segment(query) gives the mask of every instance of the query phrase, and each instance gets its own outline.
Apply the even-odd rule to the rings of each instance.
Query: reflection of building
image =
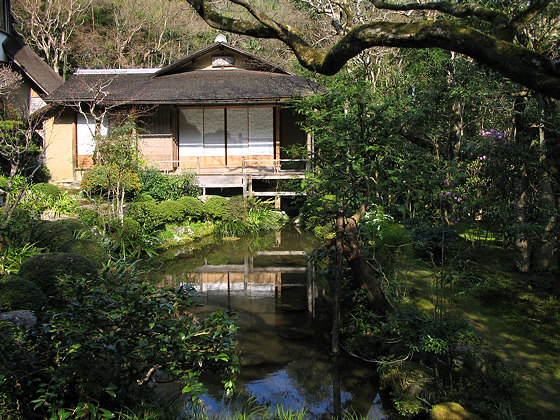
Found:
[[[250,298],[265,298],[282,299],[283,290],[296,289],[301,290],[300,297],[306,296],[305,306],[309,312],[313,312],[316,292],[313,280],[311,264],[305,260],[305,251],[258,251],[255,256],[245,257],[243,264],[235,264],[213,265],[206,263],[189,274],[188,281],[199,292],[204,295],[217,297],[221,296]],[[289,263],[285,265],[270,262],[271,258],[281,257],[289,259]]]

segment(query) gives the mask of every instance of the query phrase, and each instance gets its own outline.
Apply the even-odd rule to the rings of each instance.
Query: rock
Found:
[[[17,311],[13,311],[2,313],[0,315],[0,320],[5,322],[9,322],[19,326],[23,326],[27,328],[33,326],[37,323],[37,319],[33,312],[26,310],[19,310]]]
[[[463,407],[459,404],[454,402],[448,402],[434,405],[430,411],[430,420],[480,420],[480,417],[468,411]]]

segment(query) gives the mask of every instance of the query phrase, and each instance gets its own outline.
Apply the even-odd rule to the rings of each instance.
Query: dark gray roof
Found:
[[[79,101],[97,101],[108,104],[122,103],[137,104],[177,104],[191,105],[196,104],[272,102],[296,96],[304,96],[319,92],[321,88],[319,85],[304,78],[290,74],[256,70],[228,69],[219,70],[197,70],[157,76],[157,74],[128,72],[123,74],[74,74],[59,88],[46,98],[47,102],[71,103]]]
[[[60,76],[50,67],[28,46],[19,37],[10,36],[4,41],[2,45],[6,54],[37,87],[39,90],[38,94],[49,94],[64,83],[64,79]]]

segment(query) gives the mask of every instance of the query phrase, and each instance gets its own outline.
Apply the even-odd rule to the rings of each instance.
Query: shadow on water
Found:
[[[154,267],[148,274],[154,283],[173,286],[192,284],[199,293],[201,306],[192,311],[202,314],[221,309],[234,310],[238,317],[238,347],[241,369],[236,382],[236,395],[232,398],[224,397],[221,381],[209,376],[203,379],[208,391],[202,398],[209,413],[223,413],[245,406],[248,399],[261,404],[273,406],[279,404],[295,410],[305,409],[309,418],[332,418],[348,412],[372,419],[386,418],[378,393],[378,385],[374,367],[343,357],[334,358],[330,356],[328,342],[329,325],[318,317],[318,308],[322,291],[315,284],[311,265],[305,256],[318,244],[313,237],[291,229],[254,238],[244,238],[238,241],[221,241],[212,243],[198,250],[173,250],[150,263]]]

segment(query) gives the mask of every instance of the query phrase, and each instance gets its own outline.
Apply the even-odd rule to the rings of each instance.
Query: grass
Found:
[[[472,246],[467,267],[485,280],[459,291],[455,290],[448,297],[451,314],[468,318],[485,339],[490,350],[509,363],[522,379],[522,400],[516,404],[522,416],[528,418],[557,418],[560,410],[560,286],[557,274],[524,274],[515,270],[515,256],[514,252],[498,245],[497,239],[484,229],[462,228],[461,235],[469,240]],[[414,258],[408,258],[399,273],[402,278],[406,277],[406,286],[411,300],[420,308],[426,311],[432,311],[432,280],[437,268]]]

